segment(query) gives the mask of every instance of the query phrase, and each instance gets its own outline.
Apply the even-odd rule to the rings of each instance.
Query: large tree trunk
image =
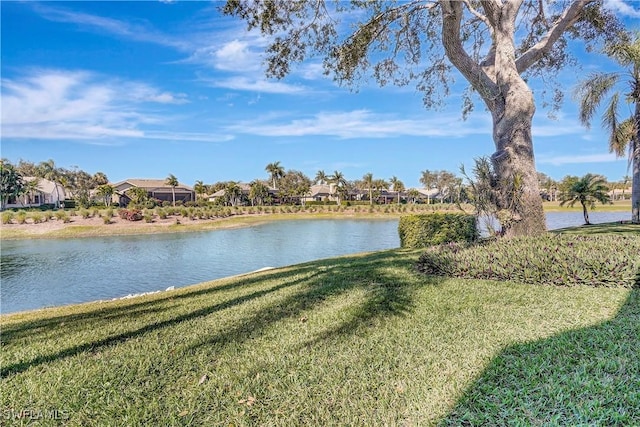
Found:
[[[516,60],[515,36],[516,18],[522,2],[483,2],[487,22],[491,25],[493,43],[490,52],[482,63],[478,64],[464,51],[460,35],[463,3],[458,1],[443,1],[443,42],[447,56],[480,95],[491,113],[493,121],[493,135],[496,151],[491,158],[498,177],[502,196],[498,206],[502,211],[501,225],[505,236],[541,234],[546,231],[546,223],[538,185],[534,159],[531,129],[535,106],[532,92],[519,74],[533,61],[527,57],[518,64]],[[583,6],[578,5],[576,11]]]
[[[493,137],[496,148],[496,152],[491,157],[494,168],[499,178],[502,198],[502,209],[507,211],[508,215],[501,218],[505,236],[522,235],[534,235],[546,231],[546,222],[539,190],[535,164],[531,132],[532,120],[535,108],[532,94],[520,77],[516,75],[514,81],[504,87],[506,96],[499,107],[492,111],[493,123]]]

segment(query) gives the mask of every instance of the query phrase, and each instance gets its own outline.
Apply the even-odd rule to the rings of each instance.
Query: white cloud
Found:
[[[435,114],[427,118],[399,119],[392,115],[379,114],[366,110],[357,110],[346,112],[322,112],[309,117],[294,119],[284,122],[275,116],[259,118],[249,121],[234,124],[228,129],[241,133],[269,136],[283,137],[288,136],[331,136],[344,139],[367,138],[387,138],[401,136],[417,136],[460,137],[479,134],[491,135],[491,127],[489,121],[483,118],[465,121],[452,114]]]
[[[635,18],[640,18],[640,10],[636,9],[630,4],[622,0],[605,0],[605,6],[620,15]]]
[[[149,104],[181,104],[187,101],[185,94],[174,94],[156,89],[145,83],[110,79],[84,71],[38,70],[27,74],[23,79],[2,79],[2,138],[62,139],[83,141],[91,143],[110,138],[132,138],[213,141],[224,141],[233,138],[227,134],[213,135],[197,133],[164,132],[148,126],[153,125],[163,126],[173,116],[161,115],[157,110],[152,114],[148,110]]]
[[[576,155],[559,155],[561,156],[547,155],[543,154],[537,157],[537,163],[542,164],[548,164],[558,166],[569,164],[598,163],[619,161],[619,159],[612,153],[597,153],[599,154]]]
[[[259,53],[249,50],[249,42],[235,39],[223,45],[213,52],[214,66],[221,70],[238,72],[236,71],[241,70],[244,72],[251,71],[259,71],[261,59]]]
[[[288,84],[280,81],[272,81],[261,78],[252,78],[248,76],[233,76],[233,77],[214,79],[205,79],[211,86],[235,90],[279,94],[303,94],[309,91],[308,87]]]

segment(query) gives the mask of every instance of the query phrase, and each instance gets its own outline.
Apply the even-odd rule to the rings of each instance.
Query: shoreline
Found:
[[[66,223],[61,220],[53,219],[36,224],[29,222],[21,224],[0,224],[0,241],[37,239],[80,238],[173,233],[187,233],[256,226],[267,222],[284,220],[359,219],[394,219],[404,215],[434,212],[461,212],[456,207],[431,208],[427,209],[422,204],[420,208],[399,208],[395,205],[377,205],[372,212],[368,211],[369,207],[364,205],[365,211],[360,210],[364,206],[351,206],[339,211],[329,210],[294,212],[260,213],[241,213],[223,218],[201,219],[178,216],[170,216],[164,219],[154,218],[152,222],[138,221],[130,221],[114,216],[109,224],[105,224],[103,218],[99,216],[84,218],[77,216],[71,217],[71,221]],[[631,207],[626,205],[601,206],[591,212],[627,212]],[[580,208],[572,208],[560,207],[555,204],[543,206],[545,213],[556,212],[581,212]]]

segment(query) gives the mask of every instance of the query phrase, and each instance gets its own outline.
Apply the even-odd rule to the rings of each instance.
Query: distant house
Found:
[[[37,207],[44,205],[52,205],[57,206],[64,201],[67,196],[64,187],[59,184],[43,178],[27,177],[23,177],[23,182],[28,183],[34,181],[38,182],[36,189],[17,198],[13,197],[9,198],[6,205],[6,208],[14,208]]]
[[[121,206],[127,206],[131,200],[125,193],[130,189],[135,187],[145,189],[149,198],[164,201],[173,202],[173,193],[175,190],[175,200],[184,202],[195,201],[196,197],[195,191],[190,186],[180,183],[174,188],[166,184],[166,181],[161,179],[129,179],[111,184],[115,188],[114,201]]]
[[[319,202],[322,201],[338,201],[337,195],[334,184],[317,184],[311,186],[309,192],[307,196],[300,199],[304,202],[315,201]]]

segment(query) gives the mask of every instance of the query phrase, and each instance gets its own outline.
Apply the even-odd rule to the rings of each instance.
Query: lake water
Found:
[[[73,239],[3,241],[0,256],[0,312],[5,313],[119,297],[131,294],[161,290],[171,286],[180,287],[267,267],[279,267],[329,257],[398,247],[397,220],[303,220],[274,222],[252,227],[192,233],[164,234]],[[547,226],[551,229],[583,224],[581,212],[547,213]],[[626,220],[631,214],[624,212],[592,212],[589,217],[593,223]]]

